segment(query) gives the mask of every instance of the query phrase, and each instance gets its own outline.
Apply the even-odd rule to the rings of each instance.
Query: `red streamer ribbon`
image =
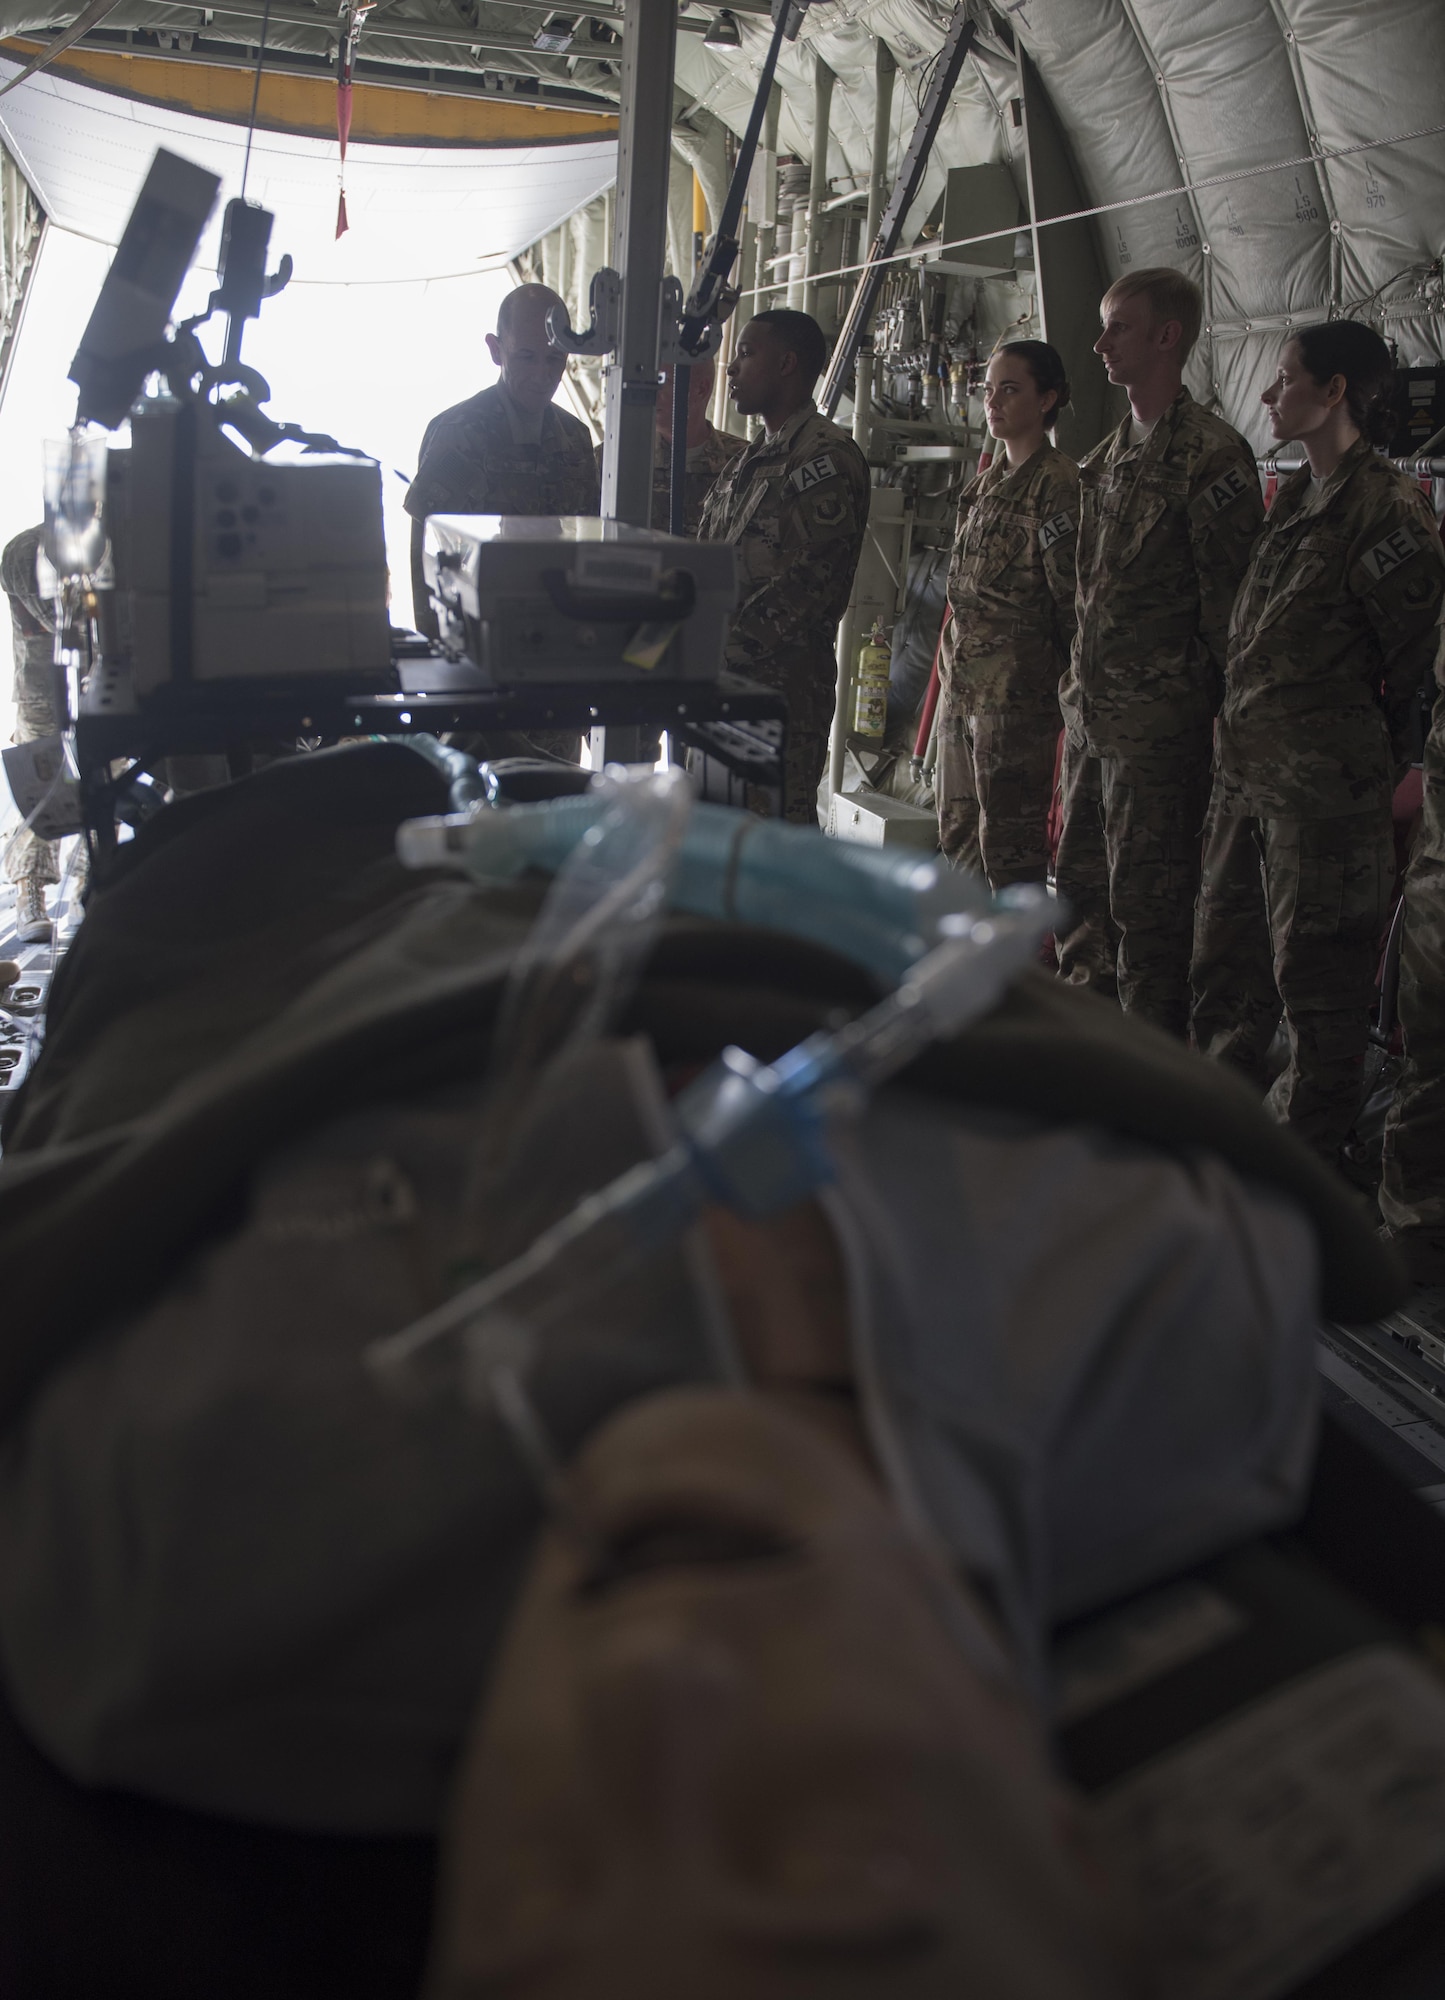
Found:
[[[335,237],[337,241],[349,229],[344,184],[344,168],[352,115],[352,94],[350,50],[349,42],[343,53],[343,69],[338,78],[337,99],[337,124],[343,182],[339,192]]]

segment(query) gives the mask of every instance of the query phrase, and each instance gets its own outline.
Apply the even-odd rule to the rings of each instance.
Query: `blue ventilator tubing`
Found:
[[[660,1157],[640,1163],[580,1203],[510,1264],[473,1285],[368,1351],[369,1364],[382,1376],[404,1383],[428,1354],[459,1336],[473,1341],[472,1361],[486,1374],[488,1324],[505,1331],[521,1323],[533,1337],[565,1312],[588,1286],[614,1278],[678,1236],[713,1202],[753,1220],[781,1214],[834,1178],[827,1126],[834,1115],[860,1112],[870,1090],[904,1067],[934,1041],[952,1034],[987,1011],[1030,960],[1054,921],[1054,906],[1041,886],[1017,889],[976,916],[956,912],[938,919],[939,943],[908,969],[896,991],[841,1029],[817,1032],[770,1065],[732,1046],[673,1101],[676,1140]],[[793,839],[827,853],[833,844],[796,830]]]
[[[932,945],[945,916],[984,916],[997,906],[981,878],[956,872],[939,859],[916,853],[893,853],[823,838],[819,834],[721,806],[700,803],[693,806],[668,898],[671,907],[699,916],[768,928],[805,938],[863,966],[885,985],[893,986]],[[408,821],[398,830],[397,853],[406,867],[460,869],[480,880],[507,880],[532,869],[554,874],[610,810],[607,797],[584,795],[496,811]]]

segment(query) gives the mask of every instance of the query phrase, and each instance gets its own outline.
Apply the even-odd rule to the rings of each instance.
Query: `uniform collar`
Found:
[[[522,409],[508,391],[504,382],[499,380],[495,385],[500,403],[509,424],[513,445],[539,445],[542,441],[550,405],[541,412],[535,415]]]
[[[758,452],[783,453],[790,449],[803,427],[817,415],[816,404],[810,399],[790,416],[773,436],[769,437],[765,432],[754,448]]]
[[[1321,498],[1322,504],[1332,499],[1353,476],[1366,460],[1375,456],[1375,448],[1366,437],[1361,436],[1343,455],[1335,468],[1322,483]]]
[[[688,461],[692,461],[711,444],[715,441],[718,434],[709,422],[706,427],[702,438],[694,445],[687,446],[685,455]],[[672,442],[670,438],[664,438],[660,432],[655,432],[655,460],[658,464],[671,462]]]
[[[1329,506],[1367,459],[1375,456],[1374,446],[1363,436],[1343,454],[1335,468],[1322,484],[1317,504],[1311,511],[1315,517]],[[1283,501],[1289,503],[1283,510],[1283,518],[1292,518],[1310,489],[1311,472],[1307,461],[1277,492],[1274,508],[1279,509]]]
[[[1043,445],[1018,467],[1012,467],[1009,463],[1006,452],[1002,452],[987,469],[985,475],[995,487],[1012,478],[1020,478],[1037,468],[1046,455],[1054,448],[1046,435]]]
[[[1133,419],[1132,408],[1118,427],[1110,446],[1108,456],[1114,462],[1132,449],[1140,460],[1161,454],[1167,439],[1171,440],[1185,410],[1192,405],[1194,400],[1185,386],[1180,391],[1163,412],[1140,446],[1130,447],[1129,436]]]

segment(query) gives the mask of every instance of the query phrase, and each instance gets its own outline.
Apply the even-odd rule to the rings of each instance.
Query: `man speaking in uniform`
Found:
[[[1057,889],[1072,907],[1076,926],[1059,946],[1059,972],[1071,981],[1117,992],[1121,1006],[1182,1037],[1187,1027],[1194,901],[1200,878],[1202,828],[1209,790],[1213,718],[1220,704],[1230,610],[1264,514],[1253,450],[1235,430],[1196,403],[1182,385],[1182,370],[1202,324],[1202,294],[1186,274],[1161,266],[1119,279],[1101,301],[1102,334],[1096,345],[1112,382],[1128,390],[1131,416],[1081,464],[1077,573],[1078,633],[1060,691],[1066,734],[1062,780],[1064,820],[1057,860]]]
[[[762,418],[764,433],[725,467],[704,502],[699,538],[731,541],[737,550],[739,599],[727,642],[726,665],[783,693],[790,707],[784,813],[793,822],[817,826],[816,793],[826,759],[836,689],[835,632],[849,597],[867,523],[870,483],[866,460],[848,434],[817,411],[811,392],[827,358],[824,337],[815,320],[801,312],[774,308],[757,315],[743,328],[727,371],[731,400],[742,415]]]
[[[537,283],[513,289],[500,306],[495,333],[486,336],[488,351],[501,372],[500,382],[433,418],[424,434],[417,472],[404,502],[412,519],[412,585],[416,628],[435,638],[438,628],[429,604],[422,564],[424,521],[428,514],[445,512],[551,516],[599,513],[600,493],[591,436],[585,424],[552,403],[566,366],[566,354],[551,344],[546,325],[548,310],[562,303],[556,293]]]

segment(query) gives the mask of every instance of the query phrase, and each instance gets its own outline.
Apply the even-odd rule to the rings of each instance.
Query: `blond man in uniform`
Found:
[[[705,500],[699,538],[731,541],[737,550],[739,597],[725,655],[729,668],[774,687],[786,697],[790,714],[784,812],[795,823],[817,826],[816,796],[826,759],[836,688],[835,635],[853,583],[869,512],[868,464],[848,433],[818,412],[811,393],[826,360],[826,342],[816,322],[807,314],[778,308],[758,315],[743,328],[727,371],[731,400],[741,415],[761,417],[764,432],[728,463]]]
[[[684,506],[684,533],[696,539],[707,494],[728,463],[746,448],[746,439],[717,431],[707,416],[715,379],[715,364],[709,356],[690,368]],[[670,528],[673,400],[673,376],[671,367],[665,369],[657,397],[651,520],[653,529],[666,533]],[[599,480],[603,469],[603,447],[598,445],[595,456]]]
[[[1231,607],[1264,515],[1253,450],[1228,424],[1196,403],[1182,384],[1183,368],[1201,327],[1202,295],[1187,275],[1161,266],[1132,273],[1112,286],[1101,303],[1102,333],[1096,345],[1112,382],[1128,390],[1131,415],[1080,465],[1077,631],[1069,670],[1060,689],[1066,736],[1063,769],[1063,827],[1057,861],[1057,886],[1072,908],[1076,925],[1059,946],[1059,970],[1068,980],[1116,993],[1122,1007],[1182,1036],[1188,1022],[1192,920],[1209,786],[1213,719],[1220,703]]]

